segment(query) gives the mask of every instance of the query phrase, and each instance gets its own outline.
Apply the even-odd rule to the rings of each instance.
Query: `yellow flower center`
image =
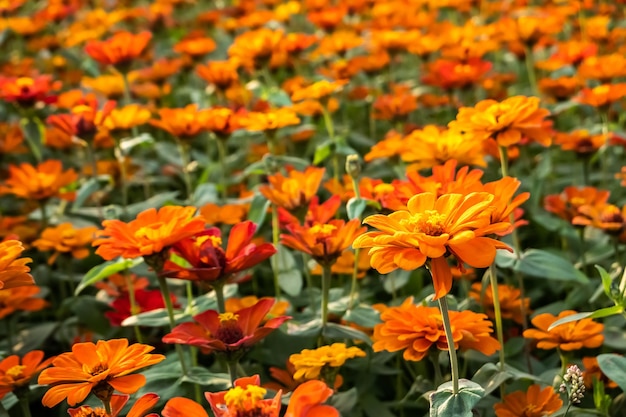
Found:
[[[225,394],[224,399],[229,410],[246,411],[259,407],[259,403],[264,397],[267,391],[262,387],[254,385],[249,385],[245,388],[237,387],[231,389]]]
[[[212,246],[215,248],[221,247],[222,243],[222,241],[221,237],[217,236],[212,236],[207,235],[203,236],[197,237],[195,242],[196,246],[200,246],[205,242],[208,240],[210,241]]]
[[[148,226],[144,226],[140,228],[134,233],[134,237],[141,239],[150,239],[148,240],[154,239],[158,236],[159,230],[165,225],[161,222],[157,222]]]
[[[34,85],[34,81],[32,78],[26,77],[20,77],[16,82],[16,84],[20,87],[29,87]]]
[[[337,227],[333,225],[329,224],[317,224],[313,226],[312,226],[310,230],[312,234],[318,235],[318,237],[328,237],[332,235],[337,229]]]
[[[610,89],[610,86],[605,84],[596,87],[592,90],[594,94],[600,95],[604,95],[609,93]]]
[[[445,214],[441,214],[435,210],[426,210],[425,212],[412,215],[411,218],[400,220],[400,224],[412,228],[414,232],[420,232],[430,236],[439,236],[445,233],[445,221],[447,216]]]
[[[237,321],[239,317],[238,315],[230,312],[224,312],[226,313],[219,314],[218,318],[222,324],[226,322],[235,321]]]
[[[23,365],[15,365],[7,370],[5,374],[6,376],[10,378],[14,381],[24,377],[23,371],[27,367]]]

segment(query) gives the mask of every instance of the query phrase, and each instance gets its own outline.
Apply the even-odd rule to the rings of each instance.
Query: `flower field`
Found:
[[[626,416],[626,27],[625,0],[0,0],[0,297],[0,417],[321,417]]]

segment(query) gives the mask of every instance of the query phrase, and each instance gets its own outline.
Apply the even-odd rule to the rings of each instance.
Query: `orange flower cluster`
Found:
[[[547,313],[538,315],[531,320],[536,329],[529,329],[524,331],[523,336],[529,339],[533,339],[537,341],[537,347],[541,349],[552,349],[557,348],[564,351],[578,350],[584,348],[596,348],[602,345],[605,336],[602,333],[604,329],[604,325],[596,322],[591,319],[584,319],[567,323],[548,330],[551,324],[562,318],[575,314],[577,312],[570,310],[561,311],[557,316]]]
[[[64,223],[54,227],[45,228],[40,238],[33,242],[32,245],[41,251],[54,251],[54,253],[48,260],[48,264],[52,265],[60,254],[65,253],[71,253],[71,256],[76,259],[85,259],[89,254],[89,250],[86,246],[90,246],[95,236],[97,228],[93,226],[77,229],[70,223]]]
[[[507,245],[488,236],[495,233],[502,233],[511,229],[511,224],[498,217],[494,221],[492,214],[496,207],[492,205],[495,195],[485,192],[479,192],[466,195],[449,193],[438,197],[435,193],[425,192],[414,196],[407,202],[407,210],[399,210],[389,215],[374,215],[368,217],[363,221],[379,230],[359,236],[353,243],[353,248],[370,248],[372,266],[384,275],[396,269],[413,270],[426,264],[432,274],[436,300],[450,292],[452,284],[452,273],[446,257],[453,256],[459,265],[466,263],[475,267],[487,267],[495,260],[496,249],[509,249]]]
[[[373,348],[375,352],[386,350],[391,352],[402,351],[404,360],[420,361],[430,353],[432,347],[442,350],[447,350],[449,346],[444,332],[441,314],[438,308],[414,305],[413,297],[408,297],[399,307],[390,307],[382,312],[381,317],[383,323],[375,326],[373,335],[374,343]],[[492,324],[485,315],[466,310],[464,311],[450,311],[450,319],[453,332],[453,338],[455,349],[465,350],[470,349],[476,350],[486,355],[491,355],[501,348],[499,342],[489,334],[493,333]]]

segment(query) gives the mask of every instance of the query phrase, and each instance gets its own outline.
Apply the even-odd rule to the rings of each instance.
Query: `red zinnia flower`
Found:
[[[264,298],[253,306],[239,310],[235,313],[226,313],[220,314],[214,310],[209,310],[194,317],[195,322],[182,323],[174,328],[172,332],[163,337],[163,342],[185,344],[199,347],[206,353],[215,352],[231,353],[250,347],[275,330],[290,317],[284,316],[274,318],[266,322],[262,327],[258,327],[274,304],[274,299]]]
[[[228,279],[235,281],[242,277],[233,276],[246,270],[270,257],[276,252],[276,248],[270,243],[264,243],[257,245],[251,242],[257,227],[252,221],[246,221],[236,225],[231,229],[226,249],[222,249],[222,241],[220,229],[213,227],[177,243],[173,248],[175,253],[188,261],[189,267],[182,266],[170,261],[166,261],[163,274],[168,277],[196,281],[221,281]]]

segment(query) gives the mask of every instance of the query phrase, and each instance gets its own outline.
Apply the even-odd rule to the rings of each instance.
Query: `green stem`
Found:
[[[128,198],[128,176],[125,163],[125,160],[121,146],[121,142],[119,139],[115,139],[115,144],[114,153],[119,165],[120,173],[120,180],[119,178],[122,194],[122,209],[124,214],[128,213],[127,212]]]
[[[174,329],[176,325],[174,315],[174,311],[169,289],[166,280],[166,278],[160,275],[159,271],[156,271],[158,281],[167,311],[170,325],[170,330]],[[186,376],[188,373],[183,354],[181,344],[175,344],[177,355],[178,353],[180,364],[181,362],[181,369]]]
[[[133,103],[132,102],[130,87],[130,83],[126,72],[120,72],[121,75],[123,80],[124,90],[123,92],[125,105],[129,105]],[[134,138],[138,136],[138,130],[137,126],[133,126],[131,129],[131,132]]]
[[[492,293],[497,339],[500,344],[499,355],[499,368],[502,373],[505,369],[505,359],[504,344],[503,329],[501,307],[499,297],[499,290],[497,280],[496,267],[494,262],[489,268],[489,273]],[[501,398],[504,398],[505,392],[505,383],[500,384],[500,390]]]
[[[6,317],[4,320],[7,340],[8,350],[8,355],[12,355],[13,353],[14,340],[13,339],[13,328],[11,321],[12,321],[12,317]]]
[[[335,143],[335,148],[333,152],[332,162],[333,164],[333,177],[338,183],[340,179],[340,170],[339,155],[337,152],[337,145],[335,137],[334,123],[333,122],[332,117],[326,106],[322,106],[322,111],[324,123],[331,142]]]
[[[351,280],[350,295],[348,307],[348,311],[353,308],[354,301],[358,292],[358,262],[360,254],[360,248],[356,248],[354,251],[354,262]]]
[[[47,200],[40,200],[39,203],[40,208],[41,212],[41,219],[42,223],[41,226],[41,230],[46,229],[44,228],[48,227],[49,221],[49,217],[47,209]]]
[[[321,307],[322,333],[326,326],[328,319],[328,312],[329,296],[331,283],[331,279],[332,275],[331,268],[332,267],[330,263],[326,263],[322,265],[322,288]]]
[[[193,188],[190,174],[188,169],[189,163],[189,147],[182,141],[178,138],[176,138],[176,142],[181,159],[183,177],[187,199],[188,204],[193,204]]]
[[[125,279],[128,292],[129,296],[131,315],[134,316],[139,313],[138,307],[136,302],[135,293],[135,289],[130,275],[126,269],[123,273]],[[136,339],[138,343],[142,343],[142,336],[138,325],[134,323],[133,327]]]
[[[227,361],[227,366],[232,386],[234,387],[234,384],[237,378],[237,363],[236,361],[234,362],[230,360]]]
[[[226,312],[225,305],[225,301],[223,289],[223,284],[218,284],[213,286],[215,293],[217,302],[218,314],[222,314]]]
[[[525,60],[526,68],[528,75],[529,82],[531,89],[533,95],[538,96],[539,94],[537,84],[535,69],[534,58],[532,48],[531,46],[527,46],[525,52]]]
[[[28,399],[28,398],[25,394],[24,396],[20,396],[19,401],[22,412],[22,417],[31,417],[30,405]]]
[[[280,227],[279,222],[278,209],[276,205],[272,203],[272,240],[273,244],[279,252],[283,248],[279,247],[279,239]],[[277,301],[279,300],[281,293],[279,282],[278,260],[277,256],[272,256],[272,264],[274,283],[274,287],[275,297]]]
[[[102,401],[102,403],[104,406],[104,411],[108,417],[109,416],[111,415],[111,401]]]
[[[227,179],[228,173],[226,161],[227,153],[226,144],[224,139],[216,138],[217,147],[218,151],[218,155],[219,163],[221,171],[220,180],[221,192],[222,199],[225,203],[228,197],[228,192]]]
[[[444,296],[438,300],[442,316],[443,323],[447,341],[450,360],[453,389],[453,395],[457,395],[459,391],[459,382],[458,361],[456,353],[449,314],[448,306],[446,297]]]

